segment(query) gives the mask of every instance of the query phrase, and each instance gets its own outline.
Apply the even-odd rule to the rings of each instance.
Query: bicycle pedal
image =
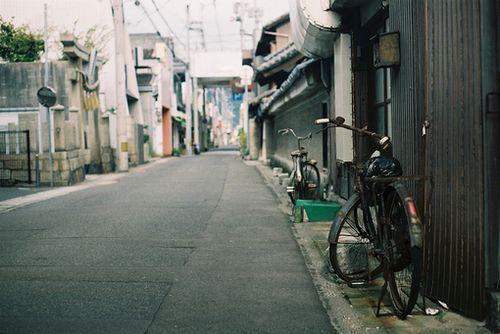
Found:
[[[362,288],[367,287],[369,286],[369,282],[365,280],[361,280],[363,281],[352,281],[347,283],[349,287],[354,288]]]

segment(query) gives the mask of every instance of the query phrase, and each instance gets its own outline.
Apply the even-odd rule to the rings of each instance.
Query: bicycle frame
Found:
[[[367,232],[366,238],[375,246],[375,255],[379,258],[383,254],[382,239],[382,228],[385,223],[385,206],[383,198],[383,194],[377,194],[376,183],[366,182],[365,178],[362,174],[362,167],[358,165],[357,168],[357,175],[355,188],[360,197],[363,214],[363,219],[364,229],[361,230]],[[375,219],[377,223],[376,226],[372,215],[372,211],[370,208],[370,203],[375,209]]]

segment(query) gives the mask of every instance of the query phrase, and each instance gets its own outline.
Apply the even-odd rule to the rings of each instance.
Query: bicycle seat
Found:
[[[291,152],[291,156],[302,156],[307,155],[308,152],[304,150],[296,150]]]

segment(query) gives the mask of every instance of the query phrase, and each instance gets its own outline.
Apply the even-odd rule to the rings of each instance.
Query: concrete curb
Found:
[[[147,164],[132,168],[127,172],[122,173],[100,174],[94,174],[88,175],[88,178],[83,182],[79,184],[71,186],[55,188],[50,190],[24,196],[14,198],[0,202],[0,214],[11,211],[32,204],[44,201],[50,199],[62,196],[79,191],[91,188],[113,184],[122,178],[136,173],[140,173],[159,164],[162,164],[173,160],[177,158],[163,158],[159,159],[156,159]]]
[[[333,284],[325,277],[328,270],[324,260],[320,255],[309,235],[304,230],[300,228],[302,224],[292,224],[291,228],[296,241],[299,246],[319,297],[329,317],[333,328],[340,333],[374,333],[372,332],[382,333],[387,332],[381,328],[368,328],[358,320],[359,316],[353,309],[349,302],[345,299],[340,288]],[[291,204],[285,189],[274,182],[274,177],[273,172],[270,168],[259,163],[248,164],[256,167],[264,179],[267,186],[272,189],[278,200],[281,211],[289,217],[291,213]]]
[[[417,333],[491,333],[485,327],[485,323],[473,319],[467,318],[452,311],[446,310],[427,299],[427,307],[439,308],[440,312],[437,316],[429,316],[421,314],[412,314],[404,321],[399,319],[393,314],[390,306],[384,305],[381,310],[382,314],[388,314],[379,318],[374,317],[373,306],[379,295],[379,287],[375,285],[371,288],[363,289],[354,289],[346,287],[344,283],[340,282],[331,272],[327,257],[327,249],[320,249],[328,243],[325,239],[322,246],[313,236],[325,233],[329,230],[330,222],[322,223],[306,223],[292,224],[291,229],[301,250],[318,294],[334,328],[341,333],[404,333],[408,332]],[[260,164],[253,164],[260,172],[268,186],[273,190],[279,202],[279,206],[286,215],[290,216],[291,208],[286,192],[283,187],[277,185],[273,181],[276,177],[269,168]]]

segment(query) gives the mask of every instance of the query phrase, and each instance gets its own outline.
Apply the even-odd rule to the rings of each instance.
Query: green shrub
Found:
[[[248,149],[246,143],[246,134],[244,130],[242,129],[240,129],[238,134],[239,140],[240,149],[240,153],[244,156],[249,154]]]

